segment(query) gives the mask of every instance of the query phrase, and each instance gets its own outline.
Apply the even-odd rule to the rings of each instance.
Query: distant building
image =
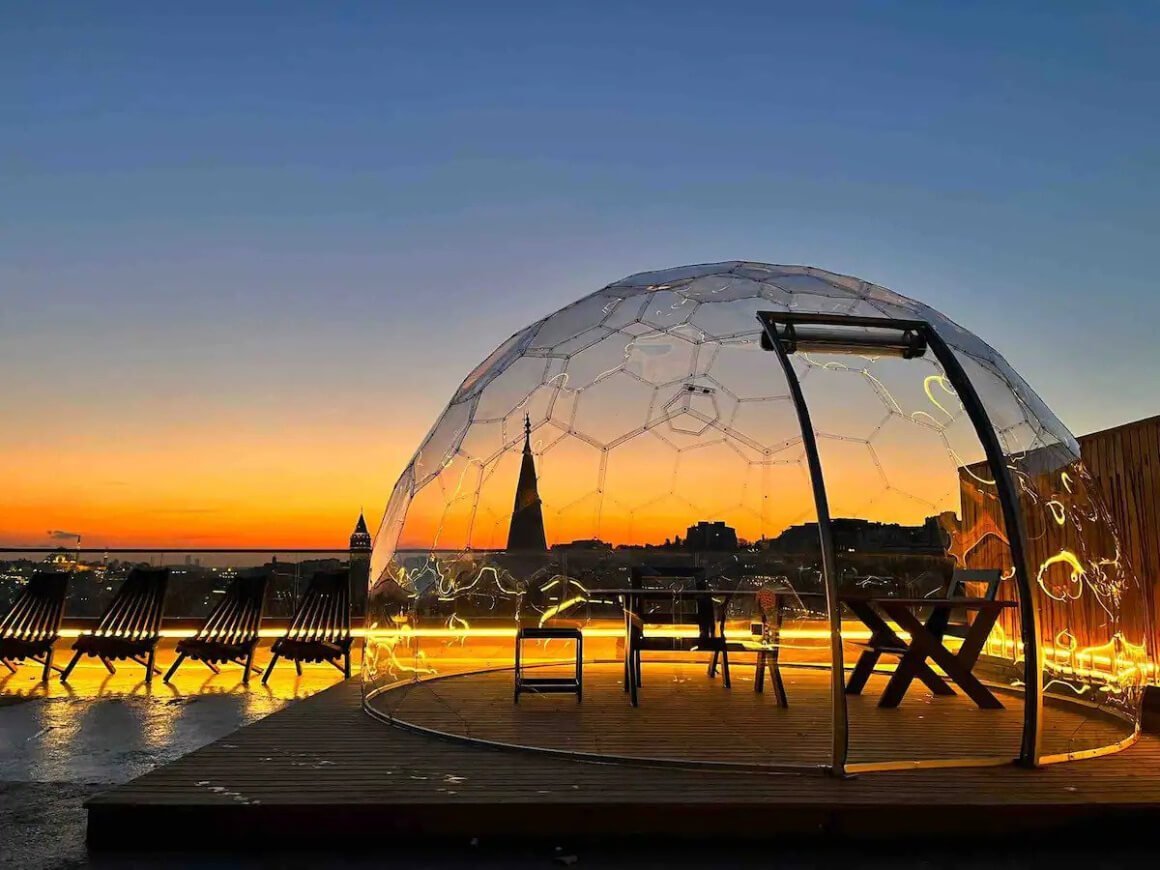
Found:
[[[841,553],[853,552],[945,555],[949,545],[949,536],[944,527],[945,518],[941,516],[927,517],[922,526],[908,526],[875,522],[853,518],[835,518],[830,521],[835,551]],[[768,548],[788,553],[799,553],[815,551],[819,548],[818,526],[816,521],[789,527],[779,536],[768,541]]]
[[[531,419],[525,414],[525,438],[521,468],[516,491],[507,544],[507,551],[547,551],[546,536],[544,526],[541,501],[539,497],[534,459],[530,445]]]
[[[685,549],[702,551],[713,550],[738,550],[738,537],[735,529],[726,525],[723,521],[716,521],[712,522],[700,521],[696,525],[688,527],[685,539]]]
[[[362,512],[360,512],[359,518],[349,540],[349,570],[352,610],[356,614],[365,613],[365,605],[369,581],[370,564],[372,549],[372,540]]]
[[[45,557],[45,563],[58,570],[71,570],[75,565],[77,560],[74,554],[62,548],[58,548]]]
[[[598,539],[581,539],[566,543],[558,543],[551,546],[551,551],[570,550],[583,550],[587,551],[600,550],[612,550],[612,545]]]

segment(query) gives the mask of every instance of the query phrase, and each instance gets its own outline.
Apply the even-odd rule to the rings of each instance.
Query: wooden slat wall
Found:
[[[1121,555],[1140,578],[1144,598],[1143,607],[1150,615],[1150,651],[1160,654],[1160,415],[1078,438],[1083,459],[1119,532]],[[1107,616],[1092,595],[1061,604],[1045,599],[1041,610],[1043,638],[1050,639],[1067,629],[1080,647],[1108,642]],[[1067,536],[1074,530],[1054,525],[1045,506],[1024,503],[1024,518],[1028,531],[1028,556],[1032,571],[1062,549],[1076,549],[1076,543]],[[971,475],[987,475],[986,465],[978,463],[961,472],[962,524],[964,531],[1003,526],[999,505],[992,494],[982,493]],[[972,567],[1010,567],[1006,544],[992,535],[966,553],[965,564]],[[1097,534],[1089,542],[1095,551],[1110,557],[1116,552],[1112,537]],[[1005,615],[1001,626],[1008,636],[1019,636],[1015,613]],[[968,546],[974,542],[970,531],[963,536]],[[1004,596],[1014,596],[1014,589],[1004,588]]]
[[[1124,552],[1140,579],[1149,602],[1152,630],[1152,651],[1160,652],[1160,531],[1160,415],[1087,435],[1079,438],[1084,463],[1094,477],[1118,529]]]

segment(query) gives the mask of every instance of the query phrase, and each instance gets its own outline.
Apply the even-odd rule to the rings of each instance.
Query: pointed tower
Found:
[[[355,616],[364,614],[369,582],[370,563],[372,551],[372,541],[364,516],[361,511],[358,520],[349,540],[349,570],[352,612]]]
[[[530,445],[530,418],[525,414],[525,439],[520,473],[514,503],[507,545],[507,551],[547,551],[547,546],[533,454]]]

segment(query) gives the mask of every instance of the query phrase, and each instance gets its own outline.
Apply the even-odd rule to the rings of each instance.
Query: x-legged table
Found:
[[[991,631],[1003,610],[1014,606],[1014,602],[971,598],[915,599],[851,596],[842,598],[843,603],[871,630],[872,636],[851,674],[846,690],[847,694],[860,694],[882,654],[898,655],[900,660],[879,701],[879,707],[897,707],[915,678],[919,679],[936,695],[954,695],[953,688],[926,661],[936,664],[981,708],[1002,710],[1002,704],[973,674],[973,668]],[[951,613],[956,608],[972,611],[976,614],[958,651],[952,651],[942,643]],[[903,641],[886,621],[891,620],[911,637],[909,643]],[[914,611],[929,607],[931,612],[924,623]]]

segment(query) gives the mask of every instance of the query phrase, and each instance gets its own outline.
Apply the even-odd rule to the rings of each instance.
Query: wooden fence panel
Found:
[[[1119,535],[1118,555],[1140,578],[1143,601],[1130,601],[1131,607],[1148,611],[1150,627],[1147,640],[1152,655],[1160,654],[1160,417],[1153,417],[1078,438],[1084,463]],[[1027,476],[1023,482],[1039,492],[1039,501],[1028,498],[1021,503],[1027,532],[1027,555],[1032,573],[1044,567],[1047,586],[1069,582],[1070,566],[1059,559],[1061,553],[1080,551],[1109,558],[1117,554],[1116,541],[1101,522],[1086,524],[1082,542],[1076,542],[1077,528],[1070,522],[1059,521],[1052,511],[1065,513],[1063,504],[1050,505],[1052,489],[1062,492],[1074,484],[1076,501],[1082,502],[1082,480],[1061,486],[1059,481]],[[962,525],[953,552],[965,566],[1011,569],[1002,516],[993,488],[977,483],[989,473],[982,463],[969,466],[960,472]],[[1084,595],[1074,600],[1056,601],[1045,595],[1040,610],[1042,636],[1050,643],[1057,637],[1060,648],[1069,643],[1081,648],[1107,644],[1109,618],[1096,595]],[[1000,625],[1007,638],[1018,637],[1017,613],[1006,613]],[[1005,584],[1002,594],[1013,597],[1015,590]]]

